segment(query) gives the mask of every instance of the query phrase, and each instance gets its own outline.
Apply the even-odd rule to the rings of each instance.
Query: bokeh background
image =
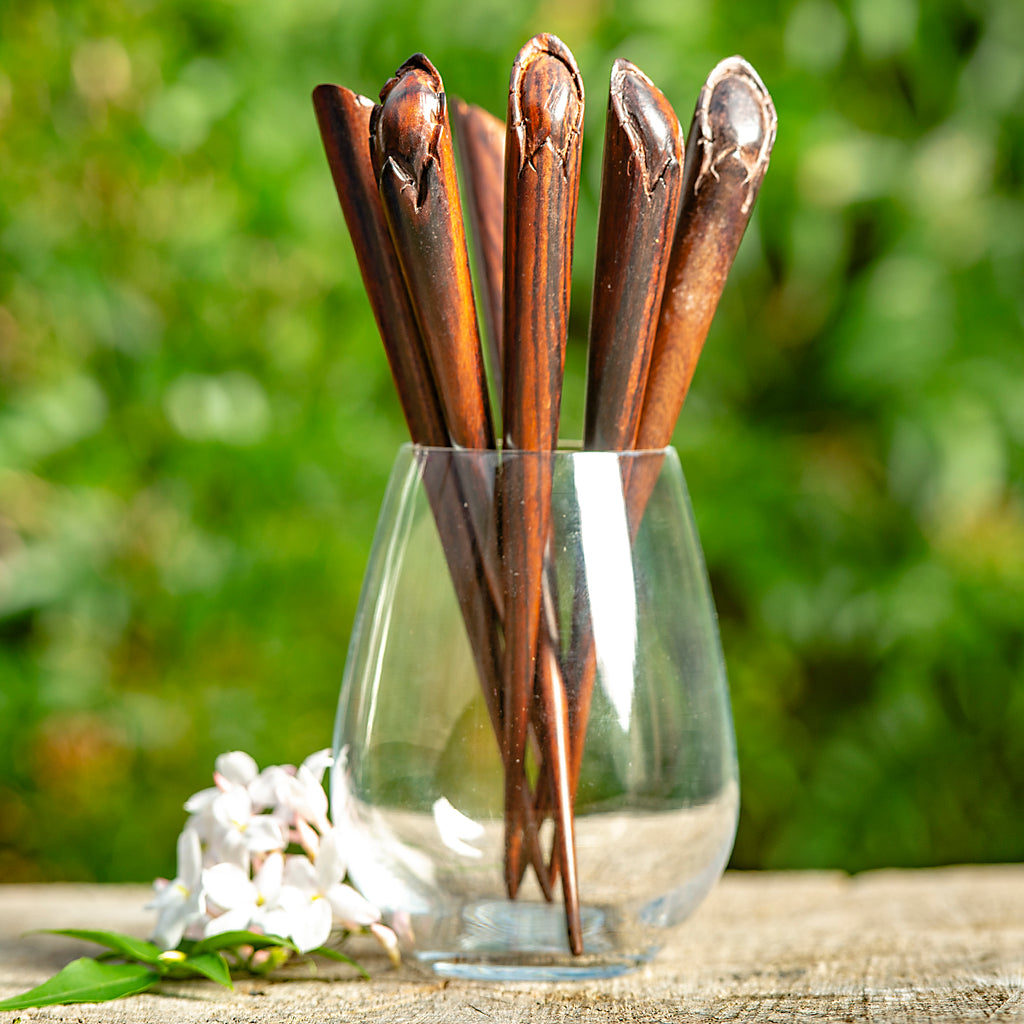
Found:
[[[171,870],[184,797],[207,783],[215,754],[241,746],[264,763],[294,762],[328,744],[347,641],[383,485],[404,429],[316,131],[309,91],[327,80],[373,95],[410,52],[426,51],[454,93],[503,113],[509,68],[519,46],[538,30],[557,32],[576,53],[590,95],[563,433],[578,436],[607,79],[614,56],[631,58],[663,88],[687,125],[702,79],[720,57],[739,52],[755,65],[775,97],[780,123],[776,152],[676,434],[709,563],[732,685],[744,793],[735,867],[867,867],[1024,859],[1024,7],[1016,0],[736,0],[555,0],[518,5],[502,0],[20,0],[0,5],[0,881],[59,879],[144,880]]]

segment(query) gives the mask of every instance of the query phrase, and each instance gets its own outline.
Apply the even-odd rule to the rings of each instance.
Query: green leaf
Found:
[[[193,949],[193,954],[216,951],[233,948],[240,946],[250,946],[256,949],[283,947],[298,953],[297,947],[289,940],[282,937],[247,931],[233,931],[207,937],[196,944]]]
[[[153,943],[115,932],[78,929],[48,929],[46,933],[66,936],[92,942],[104,946],[118,954],[145,964],[157,964],[162,950]]]
[[[22,994],[0,1001],[0,1011],[17,1010],[33,1007],[71,1003],[102,1002],[145,991],[160,980],[160,975],[149,967],[138,964],[103,964],[91,958],[80,958],[70,963],[46,982]]]
[[[315,956],[320,956],[338,962],[344,962],[356,969],[363,978],[369,980],[370,975],[363,967],[351,958],[337,950],[327,947],[322,946],[311,950],[308,955]]]
[[[233,988],[229,967],[224,957],[219,952],[204,952],[189,957],[179,965],[181,968],[206,977],[228,988]]]

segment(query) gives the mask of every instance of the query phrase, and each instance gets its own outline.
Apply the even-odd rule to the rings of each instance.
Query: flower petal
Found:
[[[283,881],[285,886],[289,886],[310,896],[318,891],[318,887],[316,871],[309,859],[303,855],[292,855],[287,858],[284,867]]]
[[[289,936],[301,952],[307,952],[324,944],[330,936],[332,924],[332,909],[327,900],[318,896],[311,899],[302,912],[291,915],[292,924]]]
[[[323,892],[344,879],[347,869],[347,865],[341,846],[341,841],[338,830],[331,828],[321,838],[320,845],[315,864],[319,891]]]
[[[330,750],[325,748],[310,755],[303,761],[301,767],[306,769],[313,777],[316,781],[318,785],[322,785],[323,776],[327,768],[334,762]]]
[[[399,967],[401,962],[401,956],[397,936],[392,929],[383,924],[377,923],[369,925],[369,931],[378,941],[385,950],[393,967]]]
[[[215,798],[220,795],[221,791],[215,787],[210,787],[192,794],[186,801],[183,808],[191,814],[198,814],[207,809]]]
[[[246,787],[257,777],[258,767],[254,759],[247,753],[243,751],[234,751],[217,756],[215,763],[215,772],[232,785]]]
[[[207,937],[233,931],[248,930],[253,922],[254,903],[229,910],[209,921],[203,929],[203,934]]]
[[[268,766],[250,783],[248,789],[254,805],[261,809],[275,809],[285,802],[294,778],[295,769],[291,766]]]
[[[222,863],[202,871],[202,886],[207,898],[218,906],[227,910],[246,905],[254,905],[258,897],[258,891],[246,872],[235,864]]]
[[[278,898],[282,885],[284,861],[283,855],[279,852],[274,852],[265,859],[254,879],[254,884],[261,900],[265,903],[274,903]]]
[[[380,920],[380,911],[348,884],[339,884],[330,888],[325,895],[330,905],[335,918],[340,924],[356,928],[373,924]]]
[[[286,844],[284,833],[280,822],[269,816],[259,815],[251,818],[244,828],[243,833],[247,848],[253,853],[283,850]]]
[[[215,866],[221,863],[229,864],[238,868],[248,877],[250,869],[250,852],[245,837],[240,830],[227,830],[220,832],[210,840],[209,854],[211,859],[207,861]]]
[[[297,771],[294,788],[290,798],[290,805],[296,815],[305,819],[321,831],[325,831],[329,827],[327,795],[320,780],[303,764]]]
[[[186,925],[185,905],[183,901],[176,905],[168,905],[161,908],[152,936],[152,942],[163,950],[175,949],[182,940]]]
[[[298,818],[295,823],[295,828],[299,844],[310,858],[315,859],[318,853],[320,846],[320,836],[312,826],[302,818]]]
[[[227,790],[222,792],[211,802],[210,809],[216,824],[225,829],[238,829],[245,825],[253,815],[252,801],[246,789],[241,787],[233,786]]]
[[[292,928],[293,920],[292,914],[281,905],[269,908],[262,908],[256,923],[265,934],[289,939]]]
[[[178,876],[189,890],[199,885],[202,869],[202,853],[199,833],[193,828],[187,826],[178,837],[177,851]]]

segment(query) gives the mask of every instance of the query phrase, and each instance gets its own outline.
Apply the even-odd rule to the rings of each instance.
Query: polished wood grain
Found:
[[[596,670],[594,640],[584,593],[572,602],[570,652],[563,662],[551,557],[552,451],[557,445],[584,112],[583,85],[573,56],[555,36],[539,35],[523,46],[512,68],[506,124],[469,104],[454,103],[451,121],[441,76],[422,53],[407,60],[381,90],[379,105],[337,86],[318,86],[313,98],[328,160],[411,436],[421,447],[492,449],[495,437],[455,169],[452,124],[457,127],[493,372],[501,399],[503,450],[498,476],[459,466],[444,452],[421,450],[423,476],[470,640],[505,770],[505,882],[512,898],[529,864],[549,899],[560,875],[570,949],[582,953],[573,813]],[[670,443],[699,355],[770,159],[776,131],[775,106],[753,68],[738,56],[719,63],[701,89],[684,155],[680,125],[666,99],[636,67],[620,59],[611,72],[589,342],[584,446],[596,450],[660,449]],[[623,484],[633,535],[638,529],[661,462],[655,456],[624,470]],[[550,861],[541,848],[538,826],[549,812],[555,825]],[[526,755],[531,745],[539,776],[531,788]]]
[[[712,320],[767,169],[776,134],[777,116],[771,97],[754,69],[741,57],[730,57],[716,65],[700,92],[686,147],[684,174],[684,197],[673,244],[636,445],[640,448],[660,448],[669,444]]]
[[[530,40],[518,54],[511,73],[506,133],[503,336],[504,352],[502,510],[502,537],[505,586],[506,886],[514,897],[520,877],[521,835],[518,811],[527,785],[525,756],[535,678],[549,680],[550,673],[536,674],[545,555],[549,537],[552,467],[550,459],[515,453],[544,453],[556,447],[570,298],[572,256],[578,195],[584,107],[583,83],[572,54],[557,37],[542,34]],[[576,953],[582,950],[577,894],[567,891],[576,875],[562,880],[570,945]],[[554,730],[547,723],[545,755],[549,761],[566,757],[566,750],[551,742]],[[564,786],[569,778],[565,764],[551,775]],[[551,707],[551,692],[539,695],[541,708]],[[567,844],[572,833],[561,822],[560,841]],[[558,814],[566,804],[563,793],[555,802]],[[563,849],[560,859],[575,858],[574,850]]]
[[[452,443],[465,448],[494,448],[494,437],[468,257],[446,99],[440,75],[426,57],[417,53],[401,66],[383,88],[370,120],[370,144],[383,210],[427,350]]]
[[[627,60],[616,60],[611,73],[605,133],[599,222],[589,334],[584,443],[587,450],[628,450],[634,447],[668,266],[668,257],[680,206],[683,165],[683,137],[679,122],[668,100],[646,75]],[[568,686],[571,745],[570,788],[574,796],[578,785],[596,670],[595,650],[584,581],[579,581],[573,603],[573,644]]]
[[[431,367],[386,224],[370,154],[370,124],[373,102],[342,87],[324,84],[314,90],[313,101],[329,165],[372,308],[377,322],[413,443],[445,449],[451,442]],[[485,586],[487,554],[487,535],[469,515],[463,484],[447,460],[439,456],[423,460],[424,482],[442,540],[496,734],[503,737],[500,685],[502,594],[498,585]]]
[[[420,452],[422,477],[446,555],[492,724],[501,749],[505,743],[501,691],[503,592],[498,564],[493,507],[494,482],[478,469],[452,461],[451,438],[427,354],[383,212],[370,152],[370,120],[374,102],[339,86],[321,84],[314,92],[313,100],[331,171],[413,442],[436,449]],[[529,864],[534,867],[544,895],[550,900],[552,893],[531,805],[524,793],[523,830]]]
[[[378,193],[377,181],[370,158],[370,121],[374,101],[337,85],[321,84],[313,90],[314,107],[331,174],[350,235],[368,299],[379,331],[411,438],[415,444],[441,446],[448,444],[447,430],[431,367],[391,240]]]
[[[584,448],[596,450],[628,450],[634,446],[681,195],[683,160],[683,138],[679,122],[667,99],[637,67],[622,59],[615,61],[611,75],[604,144],[602,180],[592,303],[590,315],[584,437]]]
[[[479,291],[482,295],[490,366],[498,395],[502,392],[503,361],[502,348],[502,323],[505,123],[481,107],[453,98],[451,114],[465,186],[468,190],[467,210],[474,241]]]

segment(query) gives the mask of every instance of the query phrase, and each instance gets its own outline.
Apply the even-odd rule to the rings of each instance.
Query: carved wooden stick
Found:
[[[770,96],[754,69],[741,57],[730,57],[719,63],[706,80],[698,100],[686,148],[683,203],[673,245],[637,439],[638,448],[660,448],[669,444],[730,268],[747,225],[770,158],[778,119]]]
[[[682,184],[683,141],[678,119],[665,97],[641,71],[627,61],[617,59],[612,68],[605,136],[600,209],[589,336],[584,447],[596,450],[627,450],[634,445],[668,264],[669,244],[677,219]]]
[[[376,178],[371,164],[369,148],[369,127],[373,101],[344,88],[325,84],[314,89],[313,102],[331,173],[357,258],[366,291],[381,336],[402,409],[414,444],[444,446],[449,442],[444,417],[428,359],[379,200]]]
[[[474,238],[479,280],[484,299],[484,308],[491,369],[498,395],[502,393],[502,356],[503,208],[505,125],[501,120],[480,107],[455,98],[451,107],[464,180],[469,186],[469,219]]]
[[[329,165],[412,440],[415,444],[446,448],[451,442],[424,346],[383,213],[370,156],[370,120],[373,102],[337,85],[320,85],[314,90],[313,101]],[[496,558],[477,522],[467,514],[469,505],[464,496],[465,474],[452,471],[449,452],[424,453],[421,463],[425,486],[448,563],[494,731],[503,750],[504,732],[501,701],[501,621],[503,617],[503,593],[499,585],[483,585],[485,578],[497,579],[496,568],[486,572],[485,565]],[[527,809],[525,833],[529,857],[544,885],[544,892],[550,899],[550,887],[532,814]]]
[[[578,195],[584,101],[582,81],[571,53],[556,37],[541,34],[528,42],[518,54],[511,73],[506,144],[503,337],[504,351],[503,427],[506,457],[503,462],[502,535],[505,576],[506,647],[504,681],[506,745],[506,885],[511,896],[518,887],[521,850],[519,807],[528,784],[525,773],[525,751],[536,668],[545,554],[550,528],[551,460],[516,454],[516,449],[537,453],[553,450],[556,445],[569,307],[572,252]],[[563,884],[571,949],[582,951],[577,894],[566,889],[575,878],[575,871]],[[557,722],[548,722],[545,755],[550,761],[565,757],[565,748],[551,742]],[[572,839],[571,822],[559,821],[563,844]],[[553,705],[551,693],[539,695],[542,708]],[[561,770],[552,777],[567,782],[569,772]],[[565,848],[561,857],[575,859],[575,850]],[[561,794],[555,809],[567,805]]]
[[[683,139],[678,119],[666,98],[642,72],[628,61],[616,60],[611,75],[604,147],[601,197],[593,296],[590,320],[584,447],[593,450],[629,450],[634,444],[668,264],[669,245],[679,212],[683,164]],[[578,785],[596,669],[594,638],[586,605],[585,581],[579,580],[573,602],[572,673],[568,681],[571,748],[570,785],[574,796]]]
[[[407,60],[381,90],[381,104],[374,108],[370,122],[370,150],[385,215],[428,355],[452,445],[472,449],[494,448],[494,436],[474,300],[445,93],[440,75],[425,56],[417,53]],[[462,474],[463,491],[476,536],[486,538],[493,524],[490,482],[464,467]],[[496,557],[484,559],[489,587],[496,592],[502,588]]]
[[[428,353],[452,442],[466,448],[494,448],[494,434],[491,420],[446,103],[441,77],[424,55],[416,54],[402,65],[381,91],[381,104],[373,109],[370,124],[371,153],[387,222]]]

